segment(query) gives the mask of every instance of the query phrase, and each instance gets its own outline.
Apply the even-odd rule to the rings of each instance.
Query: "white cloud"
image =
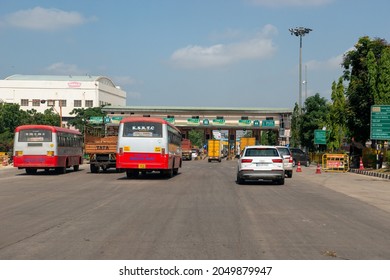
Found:
[[[309,69],[314,70],[330,70],[341,69],[341,64],[343,61],[344,54],[353,49],[352,47],[345,52],[344,53],[328,59],[323,61],[313,60],[309,61],[306,63],[305,63]]]
[[[254,5],[265,6],[276,7],[297,6],[319,6],[327,4],[332,2],[335,0],[245,0],[248,2]]]
[[[10,26],[20,28],[34,30],[41,30],[50,31],[79,25],[83,24],[88,21],[93,19],[88,19],[82,16],[80,13],[72,11],[72,12],[63,11],[58,9],[47,9],[40,7],[36,7],[31,9],[25,10],[21,10],[11,14],[7,15],[3,20],[2,25]]]
[[[84,70],[79,68],[77,65],[73,64],[66,64],[62,62],[57,62],[45,68],[45,70],[51,74],[66,75],[85,75],[87,72]]]
[[[263,59],[269,58],[275,53],[276,49],[270,37],[275,34],[277,34],[277,29],[271,25],[266,25],[261,32],[252,38],[238,42],[226,44],[217,44],[210,46],[205,46],[191,45],[177,50],[172,54],[170,59],[173,65],[180,68],[200,68],[219,67],[224,66],[244,60]]]

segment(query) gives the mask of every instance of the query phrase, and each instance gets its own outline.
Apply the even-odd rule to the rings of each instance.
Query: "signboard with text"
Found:
[[[390,140],[390,105],[373,105],[375,106],[371,106],[371,113],[370,134],[370,138],[374,140]]]

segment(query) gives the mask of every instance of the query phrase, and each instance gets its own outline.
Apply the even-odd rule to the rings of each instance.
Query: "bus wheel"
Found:
[[[128,179],[137,177],[139,172],[137,171],[139,170],[126,170],[126,175]]]
[[[66,167],[56,167],[55,169],[56,173],[61,174],[65,174],[66,172]]]
[[[26,173],[30,175],[36,174],[37,173],[37,169],[35,168],[26,168]]]
[[[179,168],[174,168],[173,171],[173,175],[177,175],[178,173]]]
[[[74,165],[73,167],[74,171],[78,171],[79,169],[79,165]]]
[[[169,169],[164,172],[166,177],[168,178],[172,178],[174,175],[174,169],[172,168],[170,169]]]

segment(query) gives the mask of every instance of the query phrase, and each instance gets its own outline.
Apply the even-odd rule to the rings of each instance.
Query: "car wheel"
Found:
[[[284,177],[282,178],[279,180],[278,181],[279,186],[280,185],[284,185],[285,182],[285,178]]]
[[[287,171],[287,176],[288,178],[292,178],[293,172],[291,171]]]
[[[296,162],[294,158],[293,163],[293,167],[297,166],[296,165]]]
[[[246,181],[237,174],[237,178],[236,181],[238,184],[242,184]]]

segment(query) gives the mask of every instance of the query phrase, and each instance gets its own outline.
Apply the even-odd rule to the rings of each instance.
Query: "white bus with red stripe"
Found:
[[[182,164],[181,138],[181,134],[180,130],[170,123],[160,118],[144,117],[129,117],[124,119],[120,123],[118,137],[116,160],[116,165],[117,169],[126,171],[127,177],[130,178],[138,176],[139,172],[144,172],[157,171],[170,177],[178,173],[178,171]]]
[[[27,174],[35,174],[39,168],[47,171],[54,168],[60,174],[66,173],[66,168],[73,166],[74,171],[79,170],[79,165],[82,164],[83,154],[82,146],[83,144],[81,133],[75,130],[46,125],[23,125],[15,128],[14,147],[14,156],[13,158],[14,166],[20,169],[25,169]]]

